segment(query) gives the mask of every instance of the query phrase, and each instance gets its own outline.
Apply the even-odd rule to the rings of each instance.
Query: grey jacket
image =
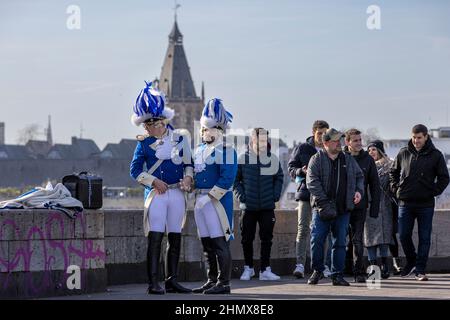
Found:
[[[331,160],[325,150],[321,150],[313,156],[310,161],[308,167],[306,180],[307,186],[311,194],[311,206],[314,208],[320,208],[321,206],[329,201],[327,194],[330,187],[331,169]],[[355,206],[353,201],[355,193],[358,191],[364,197],[364,176],[359,166],[356,161],[351,155],[344,153],[345,157],[347,172],[346,208],[349,212],[353,210]]]

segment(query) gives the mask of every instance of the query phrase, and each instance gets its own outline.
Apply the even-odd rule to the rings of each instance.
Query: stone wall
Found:
[[[105,210],[105,229],[106,267],[108,271],[108,284],[115,284],[146,282],[145,262],[146,246],[146,240],[143,236],[142,225],[142,210],[126,210],[122,211],[116,210]],[[297,212],[290,210],[277,210],[273,241],[271,266],[273,271],[281,275],[290,275],[295,267],[295,244],[297,228]],[[204,279],[206,274],[206,268],[202,252],[201,243],[198,238],[192,211],[188,211],[183,232],[182,247],[181,251],[179,279],[183,281],[196,281]],[[434,223],[428,268],[430,272],[450,271],[450,237],[447,232],[450,228],[450,211],[441,210],[435,212]],[[244,262],[239,225],[239,212],[236,210],[234,223],[236,239],[231,242],[231,248],[233,260],[233,268],[232,277],[236,279],[240,276]],[[254,245],[255,268],[259,270],[259,256],[260,248],[257,230]],[[414,242],[417,242],[417,230],[415,230]],[[305,268],[309,271],[309,257]],[[400,256],[404,255],[400,247]]]
[[[106,280],[104,230],[104,215],[102,211],[86,211],[73,219],[58,211],[45,210],[0,210],[0,298],[19,298],[65,295],[104,291],[107,284]],[[67,280],[75,272],[66,273],[71,265],[79,266],[80,272],[80,279],[81,289],[70,290],[67,285]]]
[[[0,298],[25,298],[86,293],[106,290],[107,285],[134,283],[143,283],[147,281],[145,266],[147,241],[143,234],[142,210],[87,210],[74,220],[55,210],[0,210]],[[290,275],[295,266],[295,243],[297,223],[297,212],[277,210],[276,215],[271,263],[273,271],[281,275]],[[180,281],[193,281],[204,280],[206,273],[206,267],[197,233],[192,210],[188,211],[183,232],[179,277]],[[450,272],[450,211],[436,211],[428,269],[431,272]],[[233,278],[238,278],[242,272],[243,260],[239,227],[239,213],[235,212],[235,238],[230,244],[233,258]],[[70,265],[79,266],[81,271],[81,289],[70,290],[67,285],[67,280],[72,274],[66,271]],[[255,268],[259,270],[259,240],[254,244]]]

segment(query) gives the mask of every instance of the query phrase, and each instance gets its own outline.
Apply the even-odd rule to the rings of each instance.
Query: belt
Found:
[[[180,183],[176,183],[174,184],[168,184],[168,189],[178,189],[180,187],[179,184]]]
[[[196,189],[194,190],[195,194],[199,194],[204,195],[202,194],[207,194],[212,190],[210,189]]]

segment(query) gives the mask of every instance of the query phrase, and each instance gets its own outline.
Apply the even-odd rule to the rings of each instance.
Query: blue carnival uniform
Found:
[[[138,136],[138,141],[130,167],[130,174],[136,181],[145,186],[145,201],[143,219],[143,227],[145,235],[148,239],[147,254],[147,269],[149,285],[147,292],[151,294],[162,294],[166,292],[189,293],[192,289],[185,288],[176,282],[181,245],[181,232],[186,210],[185,194],[179,187],[179,182],[186,175],[193,176],[190,155],[183,154],[188,149],[184,147],[186,141],[181,132],[172,128],[168,123],[174,116],[174,110],[165,107],[165,99],[163,93],[153,87],[151,83],[146,83],[146,87],[142,89],[133,108],[132,123],[137,126],[144,125],[148,131],[157,132],[165,125],[166,129],[161,138]],[[163,236],[167,231],[168,245],[165,262],[166,271],[165,290],[159,286],[159,262]],[[162,189],[158,190],[152,186],[157,179],[166,183],[168,188],[162,193]],[[187,156],[189,161],[185,161],[183,156]]]
[[[233,194],[231,190],[237,171],[237,156],[233,147],[229,146],[224,147],[223,143],[214,147],[204,143],[197,147],[194,157],[195,166],[194,173],[195,188],[197,189],[197,193],[209,193],[214,199],[218,200],[225,212],[229,223],[230,229],[226,230],[225,226],[222,228],[225,234],[222,234],[222,236],[232,237],[233,227]]]
[[[231,253],[228,240],[233,239],[233,197],[232,188],[237,172],[237,155],[233,147],[223,144],[223,134],[232,120],[232,116],[224,107],[220,99],[215,98],[208,101],[203,110],[200,122],[202,126],[202,138],[204,142],[197,147],[194,156],[194,176],[196,199],[194,214],[204,253],[210,267],[208,271],[208,281],[199,288],[193,289],[193,292],[208,294],[229,294],[232,263]]]

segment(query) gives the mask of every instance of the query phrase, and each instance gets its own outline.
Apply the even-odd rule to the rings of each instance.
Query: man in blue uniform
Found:
[[[154,88],[151,83],[146,83],[146,87],[142,90],[136,100],[132,117],[132,123],[137,126],[142,125],[148,134],[137,136],[138,141],[130,167],[130,174],[134,179],[145,187],[144,230],[145,234],[148,239],[147,260],[147,270],[149,281],[148,294],[162,294],[169,292],[187,293],[192,291],[183,287],[176,281],[181,242],[181,232],[186,210],[185,194],[180,188],[180,182],[182,186],[192,184],[193,178],[193,167],[190,161],[182,161],[181,156],[190,159],[190,155],[186,155],[188,149],[183,147],[187,140],[180,130],[175,130],[168,124],[174,115],[174,111],[166,107],[163,93]],[[158,284],[159,272],[159,260],[163,236],[167,230],[168,244],[165,262],[165,290]]]
[[[209,264],[208,281],[199,288],[193,289],[193,293],[218,294],[229,294],[232,263],[229,241],[233,236],[233,199],[232,188],[237,171],[237,156],[233,147],[224,144],[223,133],[232,120],[232,115],[226,111],[220,99],[214,98],[206,104],[200,121],[202,128],[202,143],[195,149],[194,162],[196,203],[194,210],[195,219],[205,255]]]

